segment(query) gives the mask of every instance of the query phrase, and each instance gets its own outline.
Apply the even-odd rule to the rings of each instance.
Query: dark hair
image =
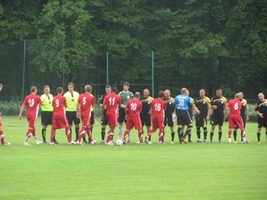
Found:
[[[59,94],[63,93],[63,88],[62,87],[58,87],[57,90],[58,95]]]
[[[164,91],[159,91],[158,94],[159,99],[160,98],[164,97]]]
[[[72,85],[74,88],[74,83],[73,82],[69,82],[68,85]]]
[[[109,85],[106,85],[105,89],[106,88],[113,88]]]
[[[92,87],[90,85],[86,85],[85,88],[85,92],[91,92],[92,91]]]
[[[32,86],[30,89],[30,92],[36,92],[37,91],[37,87],[36,86]]]
[[[117,87],[116,86],[112,86],[111,90],[113,93],[117,93]]]
[[[129,88],[130,86],[129,82],[124,82],[123,85],[127,85]]]

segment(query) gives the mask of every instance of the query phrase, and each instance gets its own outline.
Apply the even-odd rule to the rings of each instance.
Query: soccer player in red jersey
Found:
[[[110,129],[108,133],[108,138],[107,136],[106,144],[111,145],[113,145],[112,138],[113,140],[114,130],[115,128],[118,124],[118,109],[121,104],[121,98],[120,96],[116,94],[117,90],[117,89],[114,85],[112,88],[111,94],[106,95],[103,102],[102,116],[103,118],[104,109],[106,109],[106,114],[108,121]]]
[[[230,110],[229,118],[229,122],[228,139],[228,143],[231,144],[231,140],[232,132],[235,127],[241,128],[241,134],[243,138],[243,143],[248,143],[248,140],[246,140],[245,135],[245,133],[243,121],[240,114],[241,109],[243,105],[242,101],[240,99],[241,96],[240,93],[236,93],[235,96],[235,98],[229,101],[227,106],[227,110]]]
[[[149,131],[145,139],[145,142],[148,143],[148,139],[158,128],[159,130],[159,144],[163,144],[164,136],[164,121],[165,117],[164,115],[166,108],[166,103],[163,99],[164,95],[164,92],[163,91],[159,91],[158,94],[158,98],[153,100],[151,104],[152,125],[152,130]]]
[[[65,109],[67,106],[66,99],[67,98],[62,95],[63,93],[63,89],[62,87],[58,87],[57,90],[57,94],[53,99],[52,103],[53,109],[52,128],[50,136],[50,143],[51,145],[55,145],[54,141],[54,137],[57,129],[65,128],[65,132],[67,137],[68,143],[69,144],[73,144],[75,143],[71,140],[70,127],[68,123],[68,121],[66,117],[66,109]]]
[[[5,146],[9,146],[11,144],[9,142],[5,142],[4,137],[3,129],[2,124],[2,114],[0,111],[0,135],[1,145]],[[3,86],[0,82],[0,91],[2,91]]]
[[[35,140],[37,145],[42,143],[43,142],[39,141],[36,135],[36,131],[35,126],[36,119],[38,115],[38,107],[39,105],[43,105],[43,103],[38,95],[36,95],[37,91],[37,88],[34,86],[32,86],[30,90],[31,94],[25,97],[25,98],[20,110],[19,117],[20,121],[22,118],[22,113],[24,109],[25,105],[27,108],[26,116],[28,120],[28,126],[29,124],[28,130],[26,134],[26,138],[24,144],[26,146],[30,146],[28,142],[29,138],[30,140],[31,135],[33,136]]]
[[[91,95],[92,88],[90,85],[86,85],[85,88],[85,93],[81,94],[79,97],[77,105],[77,118],[81,118],[82,120],[82,127],[79,133],[79,138],[78,136],[77,144],[82,144],[81,141],[82,137],[86,134],[84,133],[87,132],[91,144],[95,144],[95,140],[93,140],[90,127],[91,122],[91,118],[94,118],[94,116],[91,116],[92,112],[91,113],[93,106],[94,108],[94,97],[95,96]]]
[[[142,124],[140,117],[140,114],[142,110],[142,103],[139,101],[140,97],[140,93],[138,92],[136,92],[133,99],[131,99],[126,103],[125,110],[126,115],[125,117],[127,121],[126,122],[126,131],[124,132],[123,141],[124,145],[126,142],[126,138],[133,127],[135,127],[136,130],[138,130],[139,142],[141,145],[143,141]]]

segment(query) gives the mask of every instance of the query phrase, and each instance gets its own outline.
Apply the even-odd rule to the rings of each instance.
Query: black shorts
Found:
[[[47,126],[48,125],[52,125],[52,122],[53,112],[47,111],[42,111],[41,114],[41,125]]]
[[[119,114],[118,121],[119,123],[126,122],[125,117],[125,109],[123,108],[119,108]]]
[[[263,128],[261,127],[267,128],[267,117],[264,117],[262,118],[258,116],[258,128]]]
[[[66,115],[69,125],[71,126],[73,123],[73,121],[75,125],[78,124],[80,124],[80,119],[76,117],[76,111],[66,111]]]
[[[94,119],[94,111],[91,111],[91,113],[90,124],[93,125],[95,120]]]
[[[101,125],[108,125],[108,120],[106,115],[106,111],[104,111],[103,116],[104,116],[102,120],[101,118]]]
[[[191,114],[187,111],[182,110],[178,110],[176,111],[177,119],[177,125],[182,125],[182,126],[191,124],[192,122],[190,115]]]
[[[148,115],[140,115],[141,120],[142,124],[142,126],[151,126],[151,115],[147,114]]]
[[[207,127],[207,122],[206,117],[204,117],[200,115],[196,115],[195,119],[196,121],[196,126],[199,127]]]
[[[211,118],[210,124],[213,125],[217,125],[222,126],[224,121],[224,115],[215,115],[213,114]]]
[[[164,123],[165,127],[167,125],[170,127],[172,127],[174,123],[173,122],[172,115],[168,115],[170,116],[165,116]]]

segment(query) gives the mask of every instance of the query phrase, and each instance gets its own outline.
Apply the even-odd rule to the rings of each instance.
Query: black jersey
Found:
[[[200,114],[202,117],[206,117],[208,113],[208,109],[212,108],[211,107],[211,103],[209,98],[207,97],[203,97],[205,98],[198,97],[195,103],[195,105],[200,112]]]
[[[255,111],[257,111],[261,113],[265,116],[267,116],[267,100],[264,99],[263,101],[258,100],[256,104],[255,105]]]
[[[213,109],[213,114],[216,115],[222,115],[224,114],[224,110],[226,107],[227,103],[227,99],[224,97],[223,96],[219,98],[218,96],[215,96],[211,98],[211,106],[215,105],[216,107],[217,105],[217,109]]]
[[[150,109],[151,102],[153,101],[153,98],[149,96],[149,97],[146,98],[142,97],[141,96],[140,100],[142,104],[142,110],[140,114],[141,116],[145,116],[149,113]]]
[[[172,116],[173,111],[174,113],[175,105],[172,103],[174,102],[174,98],[172,97],[168,98],[168,99],[164,97],[163,100],[166,101],[166,105],[165,116]]]
[[[248,105],[246,100],[244,99],[242,99],[242,107],[240,111],[240,114],[242,117],[246,117],[246,112],[244,111],[248,110]]]

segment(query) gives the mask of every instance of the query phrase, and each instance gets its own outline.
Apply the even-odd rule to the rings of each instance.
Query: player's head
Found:
[[[74,83],[73,82],[69,82],[68,85],[68,89],[71,93],[74,89]]]
[[[161,98],[165,97],[164,96],[164,91],[159,91],[158,93],[158,97]]]
[[[117,93],[117,87],[115,86],[113,86],[111,90],[112,93]]]
[[[167,98],[169,98],[171,93],[169,89],[166,89],[164,92],[164,96]]]
[[[111,92],[111,87],[112,86],[108,85],[105,87],[105,90],[106,94],[110,94]]]
[[[240,97],[240,93],[236,93],[235,95],[235,99],[238,99],[239,101]]]
[[[3,86],[0,82],[0,92],[2,90]]]
[[[200,97],[205,97],[206,93],[205,89],[200,89],[199,92]]]
[[[134,94],[134,98],[139,99],[140,99],[140,94],[141,93],[137,92]]]
[[[240,96],[240,100],[243,100],[244,96],[243,92],[239,92]]]
[[[33,93],[37,93],[37,87],[36,86],[32,86],[30,89],[30,92]]]
[[[123,85],[123,89],[124,91],[128,91],[130,87],[130,84],[128,82],[124,82]]]
[[[258,96],[259,100],[262,101],[264,100],[264,94],[263,93],[259,93]]]
[[[85,88],[85,92],[90,93],[92,91],[92,87],[90,85],[86,85]]]
[[[217,89],[216,92],[216,96],[221,97],[223,92],[222,91],[221,89]]]
[[[188,95],[189,95],[189,91],[185,88],[182,88],[181,90],[181,94]]]
[[[64,90],[63,89],[62,87],[58,87],[57,90],[57,94],[62,94]]]
[[[148,89],[144,89],[143,91],[143,95],[144,97],[148,97],[150,93]]]
[[[49,92],[50,94],[50,87],[47,85],[45,85],[44,88],[44,93],[48,94]]]

